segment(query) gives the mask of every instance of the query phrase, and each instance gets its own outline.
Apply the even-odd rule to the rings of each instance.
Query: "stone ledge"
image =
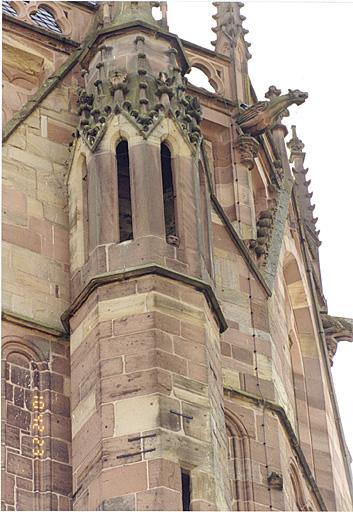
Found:
[[[64,312],[61,318],[66,333],[70,333],[69,320],[87,299],[94,290],[101,286],[115,282],[123,281],[149,275],[154,275],[167,278],[181,282],[190,286],[204,294],[207,301],[216,318],[221,334],[228,328],[227,323],[222,311],[215,293],[211,285],[201,280],[154,264],[132,268],[121,271],[101,274],[91,279],[87,285],[72,303],[70,307]]]
[[[34,329],[40,332],[59,338],[67,338],[66,333],[57,329],[42,323],[38,322],[34,319],[19,315],[15,313],[6,310],[2,310],[2,320],[14,324],[18,325],[25,328]]]

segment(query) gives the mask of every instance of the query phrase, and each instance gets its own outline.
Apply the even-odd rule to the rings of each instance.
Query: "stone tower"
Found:
[[[321,285],[317,233],[304,165],[303,145],[294,129],[286,148],[287,129],[281,122],[291,104],[301,105],[309,95],[296,89],[283,94],[272,85],[261,102],[257,99],[247,73],[249,55],[240,3],[216,2],[214,52],[179,39],[169,28],[165,2],[4,2],[4,181],[3,418],[3,498],[5,510],[342,510],[352,510],[349,458],[335,401],[330,366],[338,341],[352,338],[352,321],[329,316]],[[194,86],[186,79],[191,67],[203,70],[215,93]],[[158,21],[153,14],[153,7],[161,9]]]

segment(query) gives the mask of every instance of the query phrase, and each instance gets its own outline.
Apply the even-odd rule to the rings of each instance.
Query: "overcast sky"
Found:
[[[309,177],[312,181],[313,201],[316,205],[315,214],[319,219],[317,226],[320,231],[321,246],[320,253],[324,290],[330,314],[353,318],[353,167],[350,152],[353,147],[353,109],[352,105],[353,81],[353,2],[327,2],[307,1],[303,2],[248,0],[241,11],[247,18],[243,25],[250,31],[246,38],[251,44],[250,51],[253,56],[249,63],[249,73],[259,100],[264,98],[264,94],[270,85],[277,85],[285,94],[288,88],[309,91],[309,98],[303,106],[290,108],[291,116],[286,120],[287,127],[296,123],[298,136],[304,141],[306,155],[305,166],[309,168]],[[215,23],[212,17],[216,10],[211,2],[168,0],[168,19],[171,31],[183,38],[208,48],[215,35],[211,30]],[[341,341],[335,358],[333,373],[340,410],[348,446],[353,456],[353,344]]]

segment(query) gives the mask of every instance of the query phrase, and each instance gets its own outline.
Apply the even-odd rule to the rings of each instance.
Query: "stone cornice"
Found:
[[[2,320],[10,323],[18,325],[25,328],[33,330],[34,329],[38,331],[57,338],[66,338],[67,336],[65,332],[38,321],[34,319],[29,318],[7,310],[2,310]]]
[[[211,285],[197,278],[183,274],[179,272],[162,267],[156,264],[136,267],[115,272],[100,274],[91,279],[85,287],[72,303],[70,307],[65,311],[61,318],[64,327],[66,332],[70,332],[69,320],[88,298],[92,292],[101,286],[116,282],[124,281],[148,275],[154,275],[174,280],[190,286],[204,294],[207,301],[216,318],[221,333],[225,331],[228,326],[215,293]]]
[[[239,390],[235,390],[224,387],[224,395],[226,396],[235,397],[246,402],[251,403],[269,410],[275,413],[278,417],[287,436],[289,441],[299,460],[302,469],[313,493],[314,493],[319,506],[322,511],[328,510],[308,464],[305,456],[301,448],[297,437],[294,431],[286,413],[282,406],[275,403],[256,396],[250,393]]]

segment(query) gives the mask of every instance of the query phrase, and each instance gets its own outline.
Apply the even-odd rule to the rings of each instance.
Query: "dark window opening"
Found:
[[[121,242],[133,239],[132,210],[129,162],[128,145],[127,141],[122,141],[118,144],[116,153],[118,173],[118,196],[119,218],[119,241]]]
[[[183,511],[190,511],[191,491],[191,484],[190,475],[189,471],[182,469],[181,468],[182,493],[182,497]]]
[[[85,262],[88,258],[89,252],[89,205],[88,182],[88,171],[86,163],[86,160],[84,160],[82,170],[82,209],[83,227],[84,249],[84,256]]]
[[[171,154],[167,145],[163,143],[161,146],[161,158],[162,176],[163,196],[164,210],[165,226],[166,238],[169,243],[176,243],[177,241],[175,210],[175,200],[173,178],[171,159]]]

